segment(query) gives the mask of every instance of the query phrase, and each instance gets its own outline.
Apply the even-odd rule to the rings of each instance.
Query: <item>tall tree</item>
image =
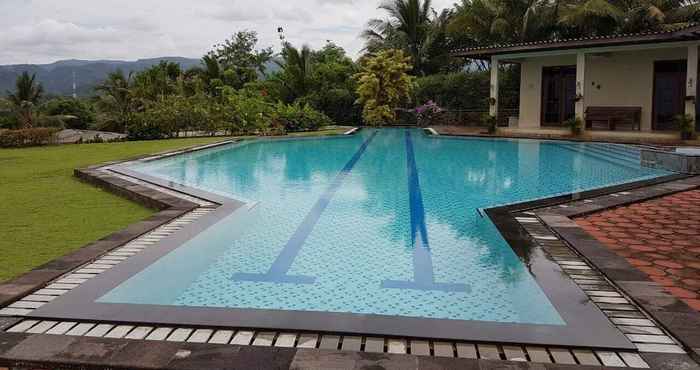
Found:
[[[8,99],[12,102],[21,125],[25,127],[32,127],[34,124],[34,109],[43,93],[43,88],[41,84],[35,81],[37,75],[33,74],[30,76],[28,72],[25,71],[17,78],[15,86],[16,86],[15,92],[8,91]]]
[[[627,33],[638,32],[650,30],[660,30],[670,27],[682,26],[700,20],[700,7],[696,0],[613,0],[609,1],[597,0],[571,0],[564,5],[559,20],[567,36],[592,35],[604,35],[618,32]]]
[[[481,45],[528,41],[546,38],[551,36],[555,33],[560,10],[561,0],[462,0],[461,3],[455,4],[454,14],[447,27],[450,37],[459,41],[462,45],[467,44]]]
[[[220,44],[215,45],[215,49],[206,54],[210,57],[214,59],[219,63],[222,75],[232,83],[235,83],[234,88],[240,88],[247,83],[257,80],[258,75],[266,75],[266,64],[271,60],[273,53],[271,48],[256,49],[258,41],[257,32],[244,30],[236,33],[229,39]],[[208,61],[204,60],[205,66]]]
[[[433,30],[434,21],[437,15],[431,7],[431,0],[387,0],[378,7],[387,13],[387,19],[371,19],[362,35],[366,40],[366,49],[371,52],[386,49],[398,48],[404,50],[412,59],[414,73],[425,73],[423,68],[429,56],[428,51],[430,44],[430,37]]]
[[[293,101],[307,94],[311,86],[312,68],[312,51],[307,45],[303,45],[299,50],[289,43],[285,43],[282,55],[283,61],[277,63],[282,69],[282,73],[277,75],[277,79],[283,86],[288,100]]]
[[[162,61],[160,63],[136,74],[133,79],[132,95],[143,103],[157,100],[165,96],[175,94],[179,92],[179,82],[183,77],[183,72],[178,63]]]
[[[106,80],[96,87],[96,91],[99,93],[97,106],[108,115],[106,120],[107,128],[117,131],[128,132],[128,126],[136,110],[136,106],[131,89],[133,85],[131,73],[125,75],[123,71],[118,70],[109,74]]]

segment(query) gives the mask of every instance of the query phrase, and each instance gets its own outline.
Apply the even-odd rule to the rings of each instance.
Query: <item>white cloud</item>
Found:
[[[62,0],[1,0],[0,5],[0,23],[3,29],[0,33],[0,64],[23,63],[44,63],[67,58],[94,59],[131,59],[172,55],[199,57],[216,44],[239,30],[246,29],[258,31],[261,47],[271,46],[279,48],[277,27],[284,27],[287,39],[296,44],[308,44],[313,47],[321,47],[328,39],[340,45],[355,57],[364,43],[358,36],[369,18],[381,16],[381,12],[376,9],[380,1],[370,0],[215,0],[186,1],[182,0]],[[433,6],[438,9],[451,5],[454,0],[436,0]]]

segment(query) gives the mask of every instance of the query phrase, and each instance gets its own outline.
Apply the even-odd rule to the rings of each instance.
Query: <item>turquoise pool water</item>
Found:
[[[218,222],[104,295],[97,302],[180,306],[312,311],[391,315],[428,318],[553,325],[566,324],[527,268],[527,259],[519,259],[488,218],[480,216],[478,209],[660,176],[667,172],[640,167],[637,149],[628,146],[544,141],[440,138],[430,137],[415,129],[366,129],[353,136],[336,138],[252,141],[133,165],[130,169],[158,178],[238,199],[247,204]]]

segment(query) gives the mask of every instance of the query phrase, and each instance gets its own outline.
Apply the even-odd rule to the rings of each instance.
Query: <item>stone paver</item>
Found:
[[[630,264],[649,275],[651,279],[664,286],[670,293],[683,300],[690,306],[700,312],[700,190],[691,190],[594,214],[575,220],[580,226],[617,254],[626,258]]]

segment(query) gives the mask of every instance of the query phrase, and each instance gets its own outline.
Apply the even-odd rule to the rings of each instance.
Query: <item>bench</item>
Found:
[[[586,127],[589,129],[594,129],[601,128],[609,130],[615,130],[617,126],[629,126],[634,130],[640,130],[641,111],[642,107],[627,107],[607,106],[603,107],[591,106],[586,109],[585,115],[586,121]]]

